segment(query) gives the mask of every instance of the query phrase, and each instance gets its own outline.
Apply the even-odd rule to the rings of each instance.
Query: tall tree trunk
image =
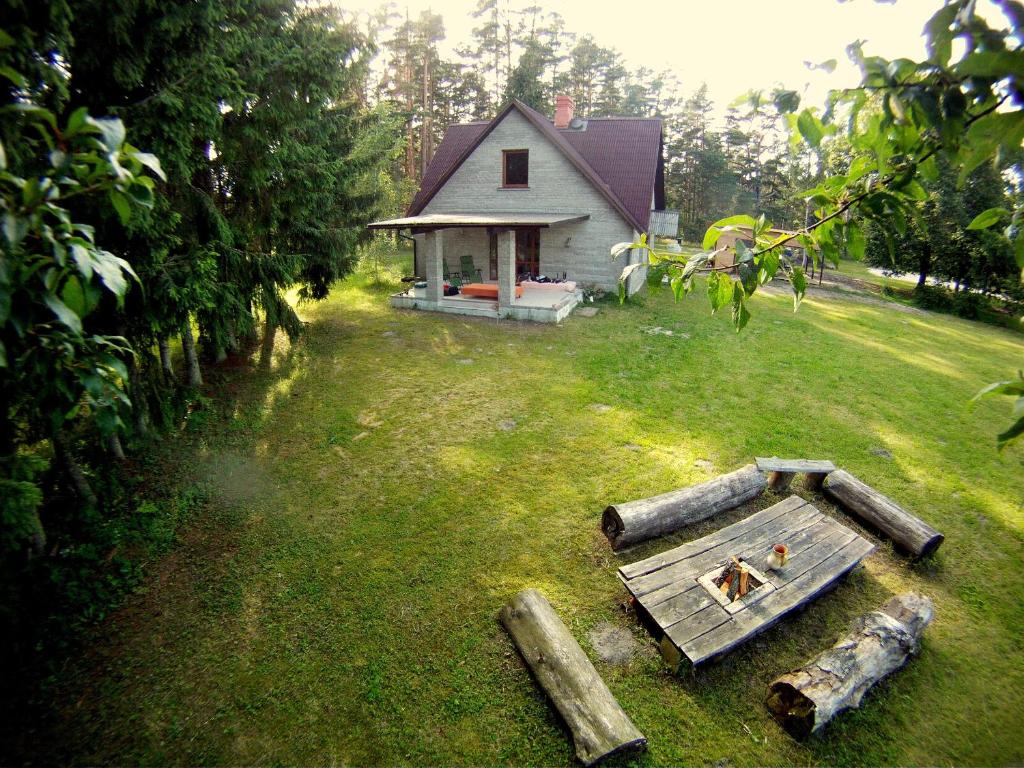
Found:
[[[134,419],[134,429],[137,436],[147,439],[150,435],[150,423],[148,402],[147,397],[137,363],[133,363],[130,370],[131,401]],[[123,458],[123,455],[118,457]]]
[[[190,322],[188,320],[182,325],[181,336],[182,344],[187,366],[189,385],[193,387],[197,387],[203,385],[203,380]]]
[[[432,154],[432,139],[431,114],[433,109],[431,94],[432,88],[430,80],[430,49],[428,45],[424,57],[423,74],[422,111],[421,134],[421,178],[425,177]]]
[[[160,337],[158,340],[158,346],[161,363],[161,367],[163,372],[170,382],[174,380],[174,373],[169,344],[167,337]]]
[[[115,433],[111,433],[106,439],[107,448],[111,455],[118,460],[124,460],[126,457],[119,436]]]
[[[83,472],[74,457],[70,448],[70,442],[65,431],[58,430],[53,437],[52,441],[58,461],[70,479],[77,495],[88,506],[97,507],[98,500]]]
[[[409,16],[407,7],[406,14],[405,64],[404,68],[405,84],[404,82],[406,117],[406,153],[405,162],[406,178],[411,181],[416,181],[415,142],[415,135],[413,121],[413,109],[414,103],[412,69],[412,57]]]
[[[917,284],[917,288],[923,288],[927,283],[927,278],[929,274],[931,266],[932,253],[930,243],[925,241],[919,257],[919,276]]]
[[[265,320],[260,361],[260,367],[265,370],[271,369],[277,326],[268,313]]]

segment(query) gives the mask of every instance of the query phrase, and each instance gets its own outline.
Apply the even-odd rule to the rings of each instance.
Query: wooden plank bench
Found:
[[[874,550],[874,545],[798,497],[793,496],[712,534],[619,569],[619,576],[633,598],[633,604],[644,624],[658,637],[663,657],[674,670],[680,667],[684,660],[695,666],[726,653],[774,624],[786,614],[806,604],[824,592]],[[738,610],[728,611],[699,580],[710,572],[722,568],[732,555],[743,559],[765,576],[765,583],[747,594]],[[791,558],[779,571],[768,570],[766,559],[774,543],[788,544]]]
[[[802,473],[807,474],[807,486],[811,489],[816,490],[820,488],[826,476],[837,469],[833,462],[825,460],[787,459],[757,457],[755,461],[757,469],[762,472],[768,473],[768,487],[776,491],[782,491],[788,488],[795,474]]]

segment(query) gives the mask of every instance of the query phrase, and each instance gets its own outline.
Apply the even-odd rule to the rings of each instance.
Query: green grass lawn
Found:
[[[190,462],[167,471],[208,489],[210,506],[122,609],[101,627],[51,690],[54,717],[31,736],[38,761],[90,764],[574,764],[570,740],[496,619],[503,602],[523,587],[539,587],[593,659],[586,632],[600,621],[628,628],[647,649],[627,666],[596,666],[651,745],[639,764],[730,765],[1020,764],[1024,759],[1024,578],[1024,483],[1019,456],[996,453],[993,436],[1009,415],[1006,402],[966,403],[983,384],[1010,375],[1021,363],[1022,339],[998,328],[834,296],[809,298],[795,315],[788,296],[757,296],[749,329],[737,337],[726,317],[711,317],[702,295],[675,306],[665,290],[637,305],[602,304],[597,318],[572,317],[559,327],[391,310],[387,290],[356,276],[335,289],[326,302],[301,308],[308,332],[295,347],[280,339],[271,373],[244,366],[225,370],[215,412],[185,430]],[[696,674],[669,676],[634,617],[624,612],[616,568],[739,519],[749,507],[616,556],[598,530],[603,506],[692,484],[769,454],[830,459],[897,499],[947,535],[935,558],[913,565],[882,541],[863,567],[807,609]],[[768,682],[832,643],[854,617],[906,589],[932,596],[937,612],[920,656],[817,738],[799,745],[778,728],[762,704]],[[653,325],[672,330],[673,336],[647,333]],[[752,509],[778,500],[767,494]]]

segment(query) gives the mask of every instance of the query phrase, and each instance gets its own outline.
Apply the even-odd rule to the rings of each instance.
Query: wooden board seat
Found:
[[[790,484],[795,474],[802,473],[807,474],[807,483],[809,487],[815,490],[820,488],[826,476],[837,469],[833,462],[826,460],[788,459],[758,457],[754,460],[758,471],[768,473],[768,487],[776,491],[785,490]]]
[[[875,549],[869,541],[825,515],[800,497],[793,496],[710,535],[618,569],[619,576],[632,596],[639,616],[658,638],[664,658],[675,669],[685,660],[695,666],[726,653],[774,624],[786,614],[806,604],[828,589]],[[741,558],[768,577],[765,585],[749,593],[739,611],[727,611],[698,580],[733,555]],[[789,560],[781,570],[768,570],[766,559],[774,544],[782,542],[790,548]]]

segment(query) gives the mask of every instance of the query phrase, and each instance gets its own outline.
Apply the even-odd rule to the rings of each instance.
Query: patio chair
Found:
[[[465,282],[461,272],[455,269],[450,269],[446,260],[442,259],[443,273],[443,279],[451,285],[458,287],[462,285]]]
[[[472,255],[463,255],[461,258],[461,273],[462,279],[466,282],[473,282],[475,274],[477,283],[483,282],[481,270],[475,267]]]

